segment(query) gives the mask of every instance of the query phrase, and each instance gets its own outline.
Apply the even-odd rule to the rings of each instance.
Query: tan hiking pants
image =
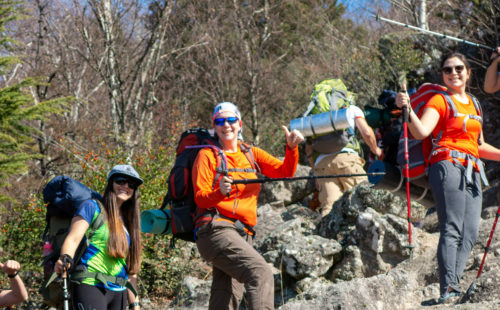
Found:
[[[341,197],[345,191],[367,180],[367,176],[359,176],[355,177],[347,177],[327,179],[317,179],[320,205],[319,209],[323,217],[324,216],[329,214],[335,201]],[[314,168],[314,174],[319,176],[321,175],[344,174],[361,174],[366,173],[363,168],[365,162],[358,154],[352,153],[339,153],[325,156]]]
[[[271,268],[264,259],[252,246],[253,242],[252,236],[248,235],[243,236],[234,228],[234,224],[227,221],[214,221],[198,228],[196,244],[202,257],[213,265],[213,280],[209,305],[209,309],[216,310],[222,310],[227,309],[238,310],[245,289],[246,293],[247,309],[274,309],[274,279]]]

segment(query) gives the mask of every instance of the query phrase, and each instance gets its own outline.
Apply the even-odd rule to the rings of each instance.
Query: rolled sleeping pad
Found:
[[[141,228],[142,232],[146,233],[161,234],[172,234],[172,229],[170,223],[171,223],[170,210],[166,209],[155,209],[153,210],[146,210],[141,212]]]
[[[354,124],[350,124],[347,118],[347,108],[343,108],[345,109],[334,110],[312,115],[291,120],[290,125],[290,131],[295,129],[302,133],[306,137],[328,133],[333,132],[337,130],[345,129],[350,127],[354,127]]]
[[[376,128],[380,128],[391,124],[391,116],[390,112],[385,109],[382,109],[370,107],[365,107],[364,110],[365,115],[365,119],[369,126],[375,129]]]
[[[405,180],[402,172],[399,167],[387,162],[377,160],[370,165],[367,172],[370,173],[379,172],[383,172],[386,174],[382,175],[368,176],[369,182],[373,184],[375,189],[381,189],[386,190],[404,199],[407,199]],[[423,177],[417,178],[410,180],[410,199],[419,203],[428,208],[435,206],[435,202],[427,181],[424,175]]]

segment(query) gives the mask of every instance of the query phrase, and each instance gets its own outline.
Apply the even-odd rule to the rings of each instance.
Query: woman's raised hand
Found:
[[[299,131],[295,130],[295,129],[290,132],[286,126],[282,126],[283,129],[285,133],[285,137],[287,142],[288,147],[292,149],[296,147],[305,140],[303,136]]]

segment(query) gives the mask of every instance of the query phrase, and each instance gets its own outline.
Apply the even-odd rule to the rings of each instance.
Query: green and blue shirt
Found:
[[[95,232],[90,241],[89,245],[80,259],[79,265],[85,266],[88,272],[101,273],[116,277],[128,279],[128,272],[125,258],[118,258],[112,257],[108,254],[107,247],[109,236],[109,230],[106,220]],[[99,204],[94,200],[87,200],[80,205],[76,211],[75,216],[80,216],[90,224],[91,226],[101,211]],[[99,287],[105,287],[105,285],[94,279],[87,278],[82,281],[82,283]],[[114,283],[107,282],[108,288],[113,291],[122,291],[127,289],[124,286],[120,286]],[[130,237],[128,233],[125,229],[129,245],[130,247]]]

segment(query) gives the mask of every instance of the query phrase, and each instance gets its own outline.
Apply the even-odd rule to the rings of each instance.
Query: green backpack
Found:
[[[315,85],[311,96],[311,100],[307,109],[303,116],[304,117],[313,114],[323,113],[332,110],[337,110],[348,106],[355,103],[355,94],[347,90],[347,88],[341,79],[326,79]]]
[[[355,103],[355,94],[349,91],[341,79],[326,79],[315,85],[311,96],[311,100],[306,111],[303,115],[303,118],[307,116],[345,108]],[[345,147],[351,148],[359,153],[361,148],[358,141],[355,139],[354,134],[351,129],[342,129],[330,133],[318,135],[311,137],[312,148],[316,153],[315,157],[319,154],[326,154],[339,152]]]

